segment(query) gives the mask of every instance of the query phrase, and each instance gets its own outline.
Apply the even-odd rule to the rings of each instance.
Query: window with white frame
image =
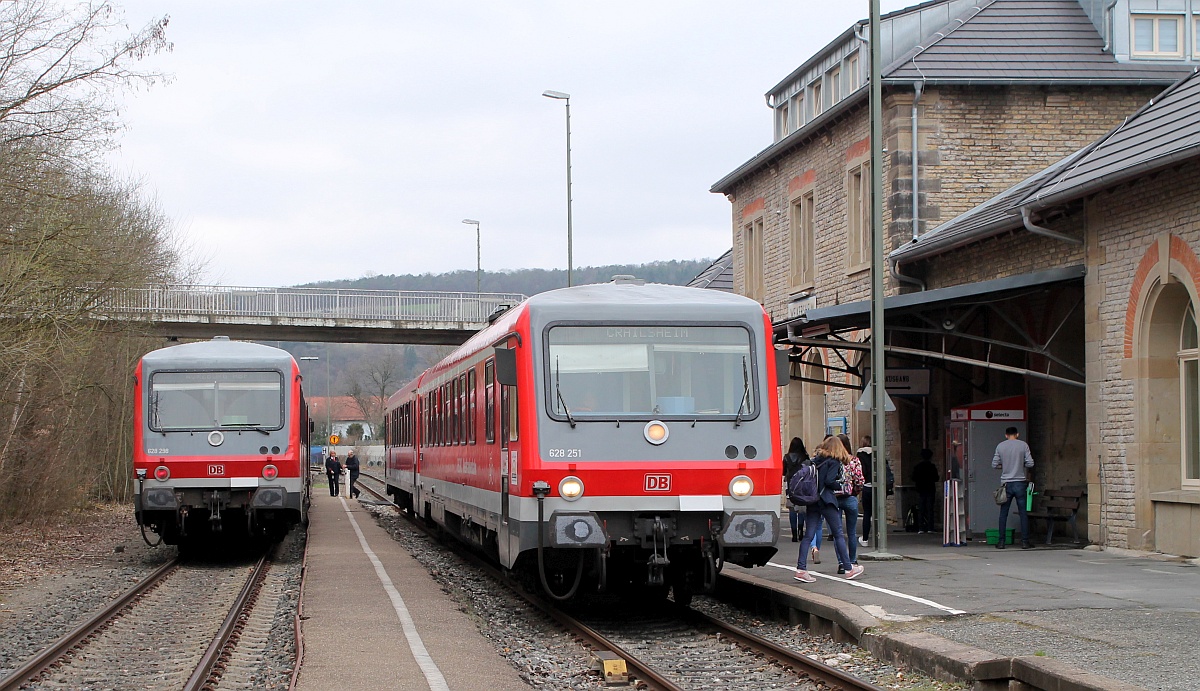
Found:
[[[805,112],[804,107],[805,103],[803,90],[791,98],[791,112],[793,120],[793,125],[792,130],[800,129],[804,125],[805,119]]]
[[[1182,444],[1182,483],[1184,487],[1200,489],[1200,337],[1193,307],[1189,306],[1183,321],[1180,337],[1179,363],[1181,402],[1180,400]]]
[[[790,107],[788,102],[784,102],[776,107],[776,140],[784,139],[791,131]]]
[[[861,86],[860,77],[859,56],[857,52],[847,58],[846,62],[847,80],[847,92],[851,93],[856,90]]]
[[[1183,58],[1183,35],[1184,17],[1180,15],[1167,15],[1133,14],[1131,20],[1132,49],[1130,54],[1135,57],[1144,57]]]
[[[826,75],[826,81],[828,85],[829,99],[831,106],[837,103],[841,98],[841,67],[835,67]]]
[[[1192,38],[1193,54],[1198,58],[1200,58],[1200,14],[1198,14],[1193,16],[1193,33]]]
[[[791,288],[800,290],[811,288],[815,281],[815,262],[814,205],[814,193],[809,191],[792,200],[790,208],[789,221],[791,240]]]
[[[871,183],[870,162],[866,162],[848,171],[847,190],[848,240],[848,269],[857,270],[869,265],[871,254]]]
[[[763,255],[763,238],[764,222],[762,217],[760,216],[744,226],[743,233],[744,267],[745,295],[761,302],[763,293],[763,275],[762,271]]]
[[[823,87],[822,79],[817,79],[810,85],[812,106],[812,113],[814,117],[820,114],[824,110]]]

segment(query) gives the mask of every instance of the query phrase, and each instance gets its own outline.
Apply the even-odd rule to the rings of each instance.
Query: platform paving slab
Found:
[[[1009,688],[998,681],[994,686],[982,682],[1008,663],[1013,689],[1200,689],[1200,571],[1196,560],[1122,550],[1102,551],[1066,543],[1026,550],[1012,547],[1002,551],[979,541],[945,548],[940,534],[890,533],[887,550],[905,557],[898,562],[865,562],[866,574],[852,583],[838,577],[832,542],[822,542],[823,564],[808,567],[822,578],[810,585],[791,580],[800,543],[784,542],[769,566],[752,569],[726,567],[723,576],[764,580],[783,593],[802,592],[814,617],[829,618],[848,633],[866,630],[859,643],[883,656],[906,657],[933,676],[980,680],[978,688]],[[859,622],[863,612],[874,618],[874,626],[862,626]],[[829,616],[830,607],[841,609],[837,615]]]
[[[296,688],[302,690],[410,689],[417,690],[432,688],[410,646],[401,621],[373,563],[363,549],[351,523],[349,511],[403,601],[421,641],[449,689],[467,691],[527,690],[531,688],[478,630],[474,622],[442,590],[424,568],[384,531],[358,501],[314,493],[309,529],[302,626],[304,653]]]

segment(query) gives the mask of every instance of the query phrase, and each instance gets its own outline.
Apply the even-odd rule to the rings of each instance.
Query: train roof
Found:
[[[159,369],[172,368],[240,367],[261,364],[276,366],[287,366],[294,361],[290,353],[279,348],[253,343],[230,340],[226,337],[217,337],[209,341],[181,344],[159,349],[146,354],[142,359],[143,365]]]

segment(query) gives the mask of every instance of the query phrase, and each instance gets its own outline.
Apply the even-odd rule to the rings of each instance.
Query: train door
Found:
[[[501,564],[512,565],[520,551],[519,516],[512,516],[510,499],[512,491],[517,491],[520,483],[520,450],[518,428],[518,389],[515,385],[515,357],[498,348],[496,368],[495,408],[499,418],[497,428],[500,445],[501,469],[500,477],[501,521],[498,540]]]

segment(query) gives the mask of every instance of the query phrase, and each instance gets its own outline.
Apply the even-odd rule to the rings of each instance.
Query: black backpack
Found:
[[[788,486],[788,499],[796,506],[807,506],[816,504],[819,499],[817,476],[817,467],[812,463],[804,463],[793,475]]]

